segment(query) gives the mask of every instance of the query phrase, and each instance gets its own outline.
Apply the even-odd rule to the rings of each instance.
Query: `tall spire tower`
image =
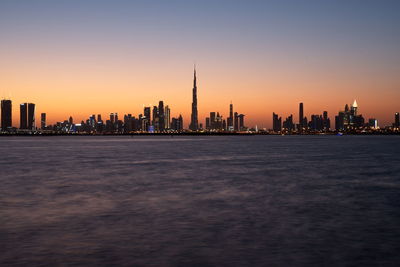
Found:
[[[193,89],[192,97],[193,97],[192,103],[192,107],[191,122],[189,128],[193,131],[197,131],[198,129],[198,119],[197,100],[197,88],[196,73],[196,69],[194,65],[194,72]]]

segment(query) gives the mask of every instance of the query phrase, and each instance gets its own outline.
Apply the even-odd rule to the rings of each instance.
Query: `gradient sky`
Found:
[[[366,119],[373,117],[379,120],[380,125],[392,124],[395,112],[400,110],[400,1],[378,1],[358,0],[328,1],[318,0],[236,1],[232,0],[132,1],[69,0],[65,1],[0,0],[0,97],[10,97],[13,101],[13,124],[19,126],[19,104],[23,102],[37,103],[37,120],[40,112],[46,112],[50,123],[67,119],[71,114],[77,122],[99,112],[106,118],[110,112],[140,114],[144,105],[155,104],[160,100],[171,107],[172,117],[182,113],[186,126],[190,121],[193,63],[197,64],[198,78],[198,103],[200,122],[204,123],[204,118],[211,111],[220,111],[226,118],[229,108],[229,102],[233,101],[235,111],[246,114],[246,126],[271,127],[272,111],[284,117],[293,113],[297,123],[299,102],[304,102],[306,115],[320,114],[326,109],[332,121],[339,110],[357,98],[359,109]]]

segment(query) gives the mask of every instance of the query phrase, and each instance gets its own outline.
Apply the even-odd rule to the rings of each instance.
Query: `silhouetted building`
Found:
[[[24,104],[20,104],[20,129],[27,129],[28,127],[28,108],[27,110],[28,104],[26,103],[22,103]]]
[[[183,129],[183,119],[181,115],[180,114],[178,118],[172,118],[171,125],[171,129],[175,130],[176,131],[182,131]]]
[[[117,115],[116,114],[118,113],[110,113],[110,121],[112,124],[116,123],[117,119],[116,117]]]
[[[36,126],[35,121],[35,104],[29,103],[28,106],[28,129],[36,130],[35,129]]]
[[[309,129],[311,129],[313,131],[319,131],[323,130],[323,117],[320,115],[311,115],[311,119],[308,124]]]
[[[139,122],[141,126],[138,128],[140,128],[144,131],[148,131],[149,129],[148,127],[150,126],[152,118],[151,117],[151,107],[144,107],[144,116],[139,116]]]
[[[96,123],[96,118],[95,114],[92,114],[92,116],[90,116],[89,121],[89,125],[91,129],[95,129],[96,125],[97,121]]]
[[[304,116],[303,103],[300,103],[299,106],[299,130],[302,131],[304,126]]]
[[[365,123],[365,120],[362,115],[358,115],[354,117],[353,120],[353,127],[358,128],[363,127]]]
[[[170,129],[171,128],[170,121],[171,123],[170,118],[170,109],[168,105],[165,108],[165,127],[166,129]]]
[[[223,126],[224,128],[223,123],[223,119],[221,115],[220,116],[219,112],[217,112],[217,116],[215,118],[215,129],[218,130],[222,130],[224,129]]]
[[[328,117],[328,113],[329,112],[325,111],[323,113],[323,130],[328,131],[329,131],[330,127],[331,127],[330,124],[330,119]]]
[[[344,130],[344,123],[345,113],[343,112],[339,112],[337,116],[335,116],[335,129],[338,131]]]
[[[233,123],[234,131],[239,131],[239,116],[238,112],[234,112]]]
[[[193,131],[197,131],[198,129],[198,119],[197,100],[197,87],[196,74],[196,70],[194,67],[194,76],[192,97],[193,97],[192,103],[192,107],[191,122],[189,128]]]
[[[400,129],[400,125],[399,114],[397,111],[395,114],[395,120],[394,127],[398,129],[399,127]]]
[[[96,132],[101,133],[104,131],[104,123],[101,118],[101,115],[99,114],[98,113],[97,117]]]
[[[41,113],[41,128],[42,130],[46,129],[46,113]]]
[[[216,129],[216,112],[210,112],[210,129]]]
[[[35,104],[31,103],[24,103],[20,105],[20,129],[24,129],[33,130],[35,129]]]
[[[152,125],[154,130],[157,131],[158,131],[159,127],[159,119],[158,112],[159,114],[158,108],[157,106],[153,106],[153,114]]]
[[[326,110],[325,112],[324,110],[323,115],[311,115],[311,119],[308,123],[308,128],[312,130],[313,131],[328,131],[330,128],[330,119],[328,118],[328,114]]]
[[[233,131],[234,129],[234,124],[233,109],[233,104],[231,103],[230,105],[229,116],[227,120],[227,127],[229,131]]]
[[[277,115],[278,114],[273,113],[273,131],[276,132],[280,132],[282,129],[282,118]]]
[[[240,127],[238,127],[240,131],[241,131],[245,130],[246,126],[245,128],[244,121],[244,116],[246,115],[242,114],[239,114],[238,116],[239,126]]]
[[[3,131],[5,131],[10,128],[12,127],[12,101],[10,100],[2,100],[1,103],[1,127]]]
[[[286,118],[286,119],[283,123],[283,128],[288,131],[293,131],[295,128],[293,121],[293,115],[290,115],[290,116]]]
[[[151,107],[144,107],[144,113],[143,113],[145,118],[147,118],[150,122],[151,118]]]
[[[179,115],[178,120],[180,127],[180,129],[178,130],[182,131],[183,129],[183,119],[182,115]]]
[[[158,113],[159,123],[159,131],[163,132],[165,128],[165,124],[164,109],[164,105],[163,101],[159,101]]]
[[[134,116],[133,118],[131,114],[130,114],[126,114],[128,115],[124,115],[124,126],[123,124],[124,133],[128,133],[133,131],[134,130],[133,128],[133,124]]]
[[[147,116],[142,116],[142,114],[140,114],[139,117],[138,123],[140,126],[139,128],[143,131],[150,131],[150,126],[152,127],[152,131],[154,131],[154,127],[151,125],[151,121],[149,117],[148,119]],[[151,113],[147,114],[150,115],[150,114]]]

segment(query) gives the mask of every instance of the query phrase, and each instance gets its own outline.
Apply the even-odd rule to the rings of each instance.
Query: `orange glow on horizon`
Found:
[[[191,65],[172,62],[170,66],[151,65],[141,66],[125,64],[119,66],[115,63],[108,66],[89,63],[74,63],[68,62],[53,69],[51,63],[25,64],[25,69],[19,64],[1,65],[1,88],[8,88],[3,91],[3,97],[10,97],[13,102],[13,125],[19,127],[19,104],[25,102],[36,103],[36,122],[40,121],[40,113],[45,112],[49,124],[67,120],[71,115],[76,123],[85,120],[92,114],[101,114],[103,119],[108,118],[110,112],[117,112],[121,118],[129,113],[135,116],[143,112],[143,106],[158,105],[159,99],[171,108],[171,117],[183,115],[185,128],[189,125],[191,108],[193,76]],[[400,93],[396,90],[400,84],[392,75],[381,76],[375,80],[374,76],[362,77],[360,73],[344,73],[339,69],[327,74],[321,70],[314,69],[295,72],[295,69],[284,69],[245,65],[224,67],[210,63],[208,68],[201,66],[197,66],[198,82],[198,99],[199,123],[205,124],[205,119],[211,111],[219,111],[225,119],[229,114],[229,103],[233,102],[235,111],[245,114],[245,123],[247,127],[271,128],[272,112],[279,114],[283,119],[293,113],[295,123],[298,121],[298,104],[303,101],[306,115],[321,114],[326,110],[333,123],[338,111],[343,109],[346,103],[351,104],[355,98],[360,104],[360,112],[366,118],[377,118],[381,126],[392,124],[394,113],[399,111],[398,100]]]

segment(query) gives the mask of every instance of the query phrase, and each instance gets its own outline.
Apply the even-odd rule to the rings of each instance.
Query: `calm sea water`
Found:
[[[0,265],[52,265],[197,266],[400,266],[400,136],[299,136],[197,137],[112,137],[0,137]]]

